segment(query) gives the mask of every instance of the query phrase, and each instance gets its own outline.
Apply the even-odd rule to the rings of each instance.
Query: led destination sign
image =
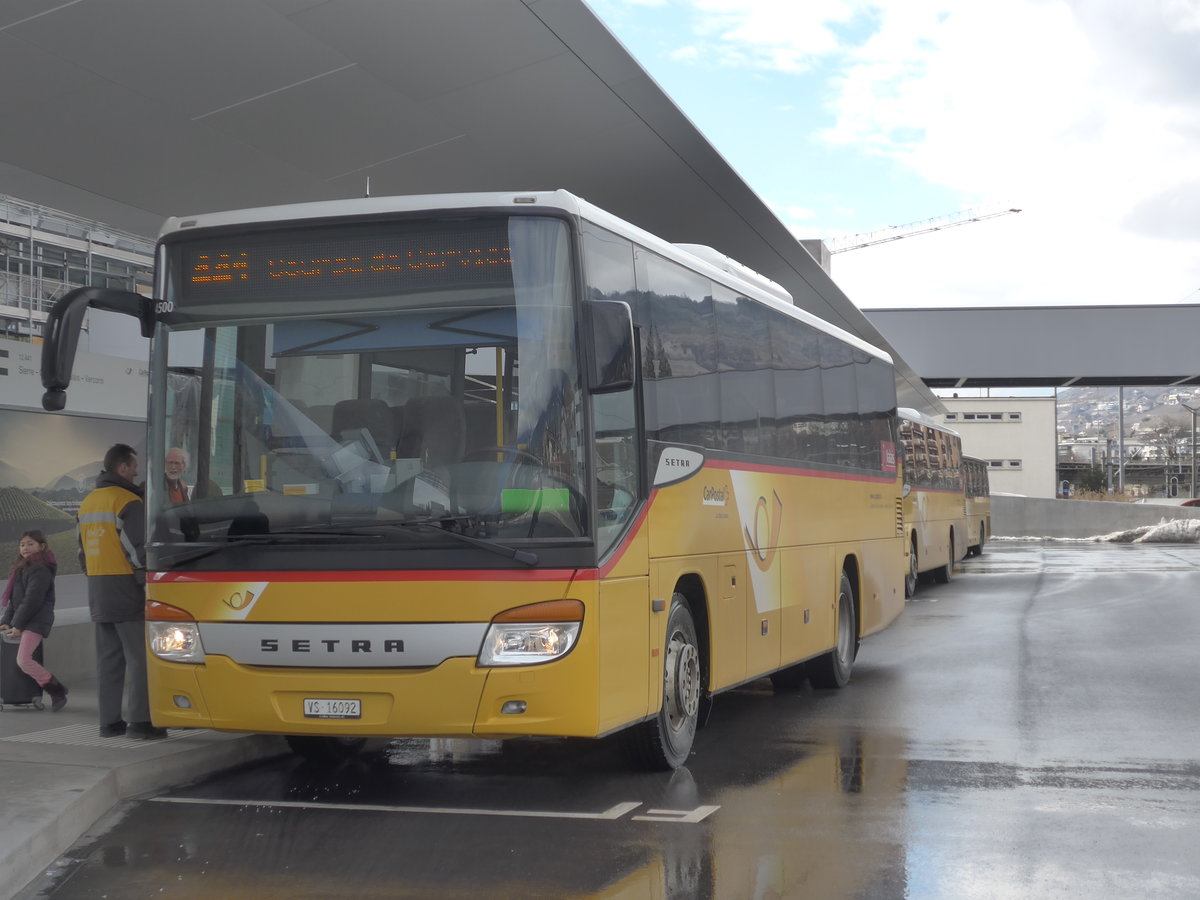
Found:
[[[447,223],[355,224],[347,226],[211,237],[179,244],[176,251],[176,282],[184,304],[246,299],[363,297],[421,290],[512,285],[511,256],[507,238],[507,219]]]

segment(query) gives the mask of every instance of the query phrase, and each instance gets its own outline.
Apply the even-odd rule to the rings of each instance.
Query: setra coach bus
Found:
[[[887,626],[904,607],[903,534],[893,366],[886,354],[798,309],[784,289],[709,248],[668,244],[564,191],[395,197],[314,203],[169,219],[158,237],[154,298],[85,287],[60,300],[48,321],[42,368],[46,409],[63,409],[80,322],[88,306],[135,315],[151,342],[147,487],[147,625],[152,716],[156,726],[284,734],[295,751],[316,760],[348,757],[370,736],[512,737],[620,735],[639,763],[663,769],[683,765],[714,695],[769,674],[777,686],[846,684],[862,638]],[[174,505],[161,487],[163,456],[177,446],[191,455],[195,483],[189,501]]]
[[[922,573],[939,583],[951,581],[954,564],[967,557],[969,542],[966,486],[960,435],[917,410],[901,407],[898,411],[904,474],[904,515],[907,537],[905,551],[908,564],[905,585],[906,597],[914,596]]]

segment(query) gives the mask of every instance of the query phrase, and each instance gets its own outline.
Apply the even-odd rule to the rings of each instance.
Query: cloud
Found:
[[[1200,179],[1194,179],[1189,182],[1172,186],[1156,195],[1144,198],[1132,208],[1125,220],[1126,226],[1135,233],[1146,236],[1181,241],[1200,241],[1200,217],[1196,214],[1200,206]]]
[[[820,94],[832,121],[816,137],[841,154],[891,161],[910,178],[962,197],[962,206],[985,204],[1022,207],[1023,214],[835,257],[835,267],[873,306],[881,295],[900,305],[954,304],[961,301],[999,303],[1177,302],[1200,286],[1200,250],[1179,243],[1196,238],[1200,184],[1194,174],[1200,134],[1200,107],[1193,98],[1200,79],[1200,6],[1193,0],[1086,0],[985,0],[969,4],[947,0],[843,0],[810,4],[789,0],[677,0],[676,8],[690,13],[679,39],[694,51],[686,58],[695,65],[743,66],[790,76],[807,73],[821,78]],[[862,220],[861,232],[895,223]],[[799,227],[801,219],[787,212],[784,218]]]
[[[676,5],[688,13],[684,41],[692,46],[693,58],[721,66],[758,68],[795,75],[808,71],[818,60],[840,51],[839,29],[846,27],[864,12],[866,5],[856,0],[826,0],[820,3],[806,3],[793,0],[677,0]]]

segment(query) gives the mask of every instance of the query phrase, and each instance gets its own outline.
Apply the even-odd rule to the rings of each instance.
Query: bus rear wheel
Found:
[[[986,529],[985,523],[981,521],[979,528],[979,536],[978,543],[968,548],[968,555],[976,557],[983,555],[983,549],[985,541]]]
[[[932,572],[933,579],[936,583],[943,584],[949,583],[952,579],[954,562],[955,562],[955,548],[953,535],[951,534],[949,540],[949,558],[945,564],[936,568]]]
[[[661,706],[656,716],[623,732],[626,748],[633,760],[645,768],[659,770],[677,769],[685,763],[691,750],[697,728],[703,690],[700,653],[694,620],[684,597],[678,593],[673,596],[668,616],[663,655],[663,696]]]
[[[914,596],[917,590],[919,579],[918,564],[919,563],[915,535],[910,542],[910,546],[908,572],[905,577],[905,595],[906,599]]]
[[[311,762],[329,765],[341,762],[351,758],[358,754],[366,744],[366,737],[303,736],[289,735],[286,739],[289,746],[294,753]]]
[[[840,579],[837,602],[836,645],[831,651],[810,661],[808,665],[809,678],[814,687],[835,689],[844,687],[849,681],[858,645],[853,586],[848,575],[843,571]]]

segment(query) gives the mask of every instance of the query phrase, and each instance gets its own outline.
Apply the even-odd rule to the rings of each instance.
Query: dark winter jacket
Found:
[[[55,591],[54,582],[57,564],[46,560],[37,560],[26,564],[17,570],[9,603],[0,616],[0,624],[9,625],[19,630],[36,632],[44,638],[48,637],[55,618]]]
[[[89,608],[93,622],[124,622],[144,619],[145,559],[144,555],[145,515],[141,488],[114,473],[101,472],[96,481],[96,487],[84,500],[78,512],[80,555],[81,564],[87,575]]]

